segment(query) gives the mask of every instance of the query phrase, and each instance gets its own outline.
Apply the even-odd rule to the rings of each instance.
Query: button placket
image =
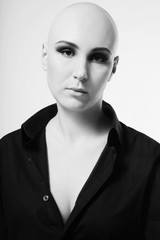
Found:
[[[42,176],[39,172],[34,163],[32,160],[31,154],[28,153],[28,163],[31,164],[34,175],[34,176],[37,180],[39,179],[41,187],[42,187],[42,192],[43,196],[42,194],[42,199],[44,202],[48,202],[50,198],[49,194],[47,194],[45,181],[44,180],[42,177]]]
[[[49,201],[49,195],[44,195],[43,198],[44,203],[45,202]]]

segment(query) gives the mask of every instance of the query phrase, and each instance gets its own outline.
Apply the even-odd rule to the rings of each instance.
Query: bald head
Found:
[[[101,45],[105,45],[114,56],[117,48],[118,40],[118,33],[116,25],[109,13],[99,6],[95,4],[91,3],[77,3],[68,6],[59,13],[54,19],[51,25],[48,37],[48,46],[51,46],[52,42],[57,42],[63,40],[77,42],[79,38],[81,39],[86,37],[90,40],[90,45],[94,47],[95,43]]]

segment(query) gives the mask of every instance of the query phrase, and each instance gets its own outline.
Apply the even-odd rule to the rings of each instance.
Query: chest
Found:
[[[91,173],[97,162],[106,143],[106,139],[98,144],[94,145],[93,143],[88,144],[88,146],[79,148],[69,148],[63,145],[57,144],[57,142],[52,140],[48,137],[46,138],[47,142],[48,162],[49,166],[50,186],[51,192],[56,202],[65,223],[68,218],[75,205],[77,199],[80,192]]]

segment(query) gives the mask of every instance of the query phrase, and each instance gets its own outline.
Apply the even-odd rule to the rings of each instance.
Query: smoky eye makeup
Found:
[[[111,53],[109,49],[104,47],[99,47],[92,49],[90,53],[88,55],[88,61],[93,62],[100,64],[104,64],[108,62],[111,58],[112,53]],[[57,42],[55,47],[56,51],[62,55],[62,56],[70,58],[76,55],[76,51],[79,50],[79,46],[72,42],[70,42],[63,40],[61,40]]]
[[[90,54],[89,59],[91,61],[96,63],[103,64],[107,63],[110,59],[110,55],[108,53],[102,52],[94,52]]]
[[[56,51],[61,54],[67,57],[71,57],[75,55],[75,51],[72,47],[65,45],[61,45],[63,46],[56,46]]]

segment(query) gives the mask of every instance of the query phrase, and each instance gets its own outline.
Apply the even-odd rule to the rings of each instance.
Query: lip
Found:
[[[68,88],[66,89],[70,90],[81,93],[86,94],[87,94],[87,90],[86,92],[83,88],[79,88],[71,87],[72,88]]]

